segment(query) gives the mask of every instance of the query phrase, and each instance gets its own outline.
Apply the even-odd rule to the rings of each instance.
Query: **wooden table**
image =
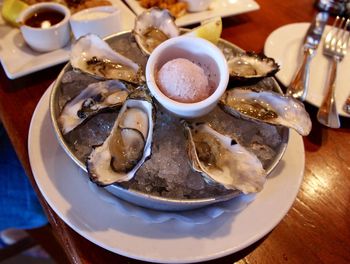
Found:
[[[313,121],[313,129],[311,134],[304,138],[306,153],[306,164],[304,180],[296,200],[292,208],[277,227],[264,238],[247,248],[237,253],[209,263],[232,263],[236,261],[243,263],[350,263],[350,138],[349,119],[341,119],[343,128],[335,130],[323,127],[316,122],[316,110],[313,106],[307,105]],[[42,197],[35,184],[29,163],[27,145],[28,131],[31,117],[37,103],[44,92],[57,75],[64,65],[60,65],[13,81],[8,79],[0,68],[0,117],[9,135],[19,157],[35,189],[46,212],[54,231],[70,261],[76,263],[139,263],[139,261],[129,259],[109,252],[86,240],[71,229],[55,214]],[[262,51],[266,38],[271,32],[279,27],[289,23],[310,21],[316,12],[312,0],[296,0],[292,1],[270,0],[256,0],[260,6],[259,11],[223,19],[224,28],[222,37],[234,43],[247,50]]]

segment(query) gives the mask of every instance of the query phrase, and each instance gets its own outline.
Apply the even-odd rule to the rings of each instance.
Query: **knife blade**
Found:
[[[328,20],[329,15],[325,12],[319,12],[315,17],[313,21],[310,25],[304,37],[302,46],[303,52],[303,57],[302,61],[291,82],[287,90],[286,94],[301,100],[305,100],[309,83],[310,69],[310,63],[312,59],[316,53],[317,48],[321,40],[323,32]]]

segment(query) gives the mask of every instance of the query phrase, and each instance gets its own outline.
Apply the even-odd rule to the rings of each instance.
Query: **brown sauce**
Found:
[[[29,16],[24,22],[24,24],[31,27],[40,28],[48,28],[60,22],[64,19],[64,14],[58,11],[50,9],[45,9],[47,10],[41,10],[34,13]]]

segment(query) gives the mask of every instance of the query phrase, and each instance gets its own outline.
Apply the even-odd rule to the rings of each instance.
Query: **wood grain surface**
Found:
[[[350,263],[350,127],[350,118],[341,118],[342,129],[329,129],[318,124],[316,120],[317,109],[310,105],[306,106],[312,118],[313,129],[310,135],[304,138],[306,154],[306,163],[304,180],[294,205],[281,222],[264,238],[247,248],[234,254],[208,263]],[[86,240],[71,229],[59,218],[47,204],[41,195],[34,181],[28,158],[27,142],[30,120],[36,105],[44,92],[55,79],[64,65],[60,65],[41,71],[16,80],[9,80],[1,67],[0,72],[0,117],[8,133],[18,155],[39,197],[56,235],[70,262],[75,263],[142,263],[141,261],[132,260],[107,251]],[[314,2],[310,0],[283,1],[279,0],[257,0],[261,10],[224,19],[222,37],[247,50],[262,51],[266,39],[271,32],[279,27],[290,23],[311,21],[317,11],[314,7]]]

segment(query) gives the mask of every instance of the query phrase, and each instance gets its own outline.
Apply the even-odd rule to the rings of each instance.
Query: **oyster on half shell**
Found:
[[[185,123],[185,128],[187,139],[187,151],[192,168],[196,171],[200,172],[204,178],[209,183],[218,183],[222,185],[227,189],[237,190],[246,194],[260,191],[264,184],[266,177],[266,173],[260,160],[252,153],[247,150],[230,137],[220,134],[205,123],[195,124],[189,124]]]
[[[279,66],[274,59],[267,57],[263,55],[259,55],[253,52],[247,52],[245,53],[240,53],[234,56],[228,60],[228,64],[229,72],[231,79],[235,79],[239,80],[259,78],[270,76],[274,75],[279,70]]]
[[[72,48],[70,57],[70,61],[73,68],[100,78],[107,79],[114,79],[127,81],[133,83],[140,84],[142,81],[141,67],[130,59],[116,52],[104,41],[97,36],[92,34],[87,35],[79,38]]]
[[[75,97],[65,105],[58,119],[61,130],[63,134],[66,134],[82,123],[90,117],[104,110],[121,107],[129,94],[129,91],[123,82],[116,80],[109,80],[90,84]]]
[[[110,134],[102,145],[95,147],[89,156],[87,162],[87,169],[91,180],[99,185],[104,186],[117,182],[129,181],[151,153],[151,147],[154,123],[153,104],[146,98],[141,99],[138,95],[137,99],[133,99],[132,93],[129,99],[126,100],[118,115]]]
[[[138,15],[135,21],[135,24],[133,32],[135,39],[143,53],[149,56],[153,50],[161,43],[170,38],[172,38],[180,35],[180,31],[176,25],[174,19],[171,15],[168,10],[164,9],[155,8],[151,8]]]
[[[238,88],[234,88],[226,91],[220,100],[219,105],[224,111],[234,116],[251,120],[260,121],[275,125],[280,125],[295,129],[300,134],[304,136],[308,135],[310,133],[312,124],[309,115],[305,109],[303,103],[291,97],[282,95],[271,91],[260,91]]]

